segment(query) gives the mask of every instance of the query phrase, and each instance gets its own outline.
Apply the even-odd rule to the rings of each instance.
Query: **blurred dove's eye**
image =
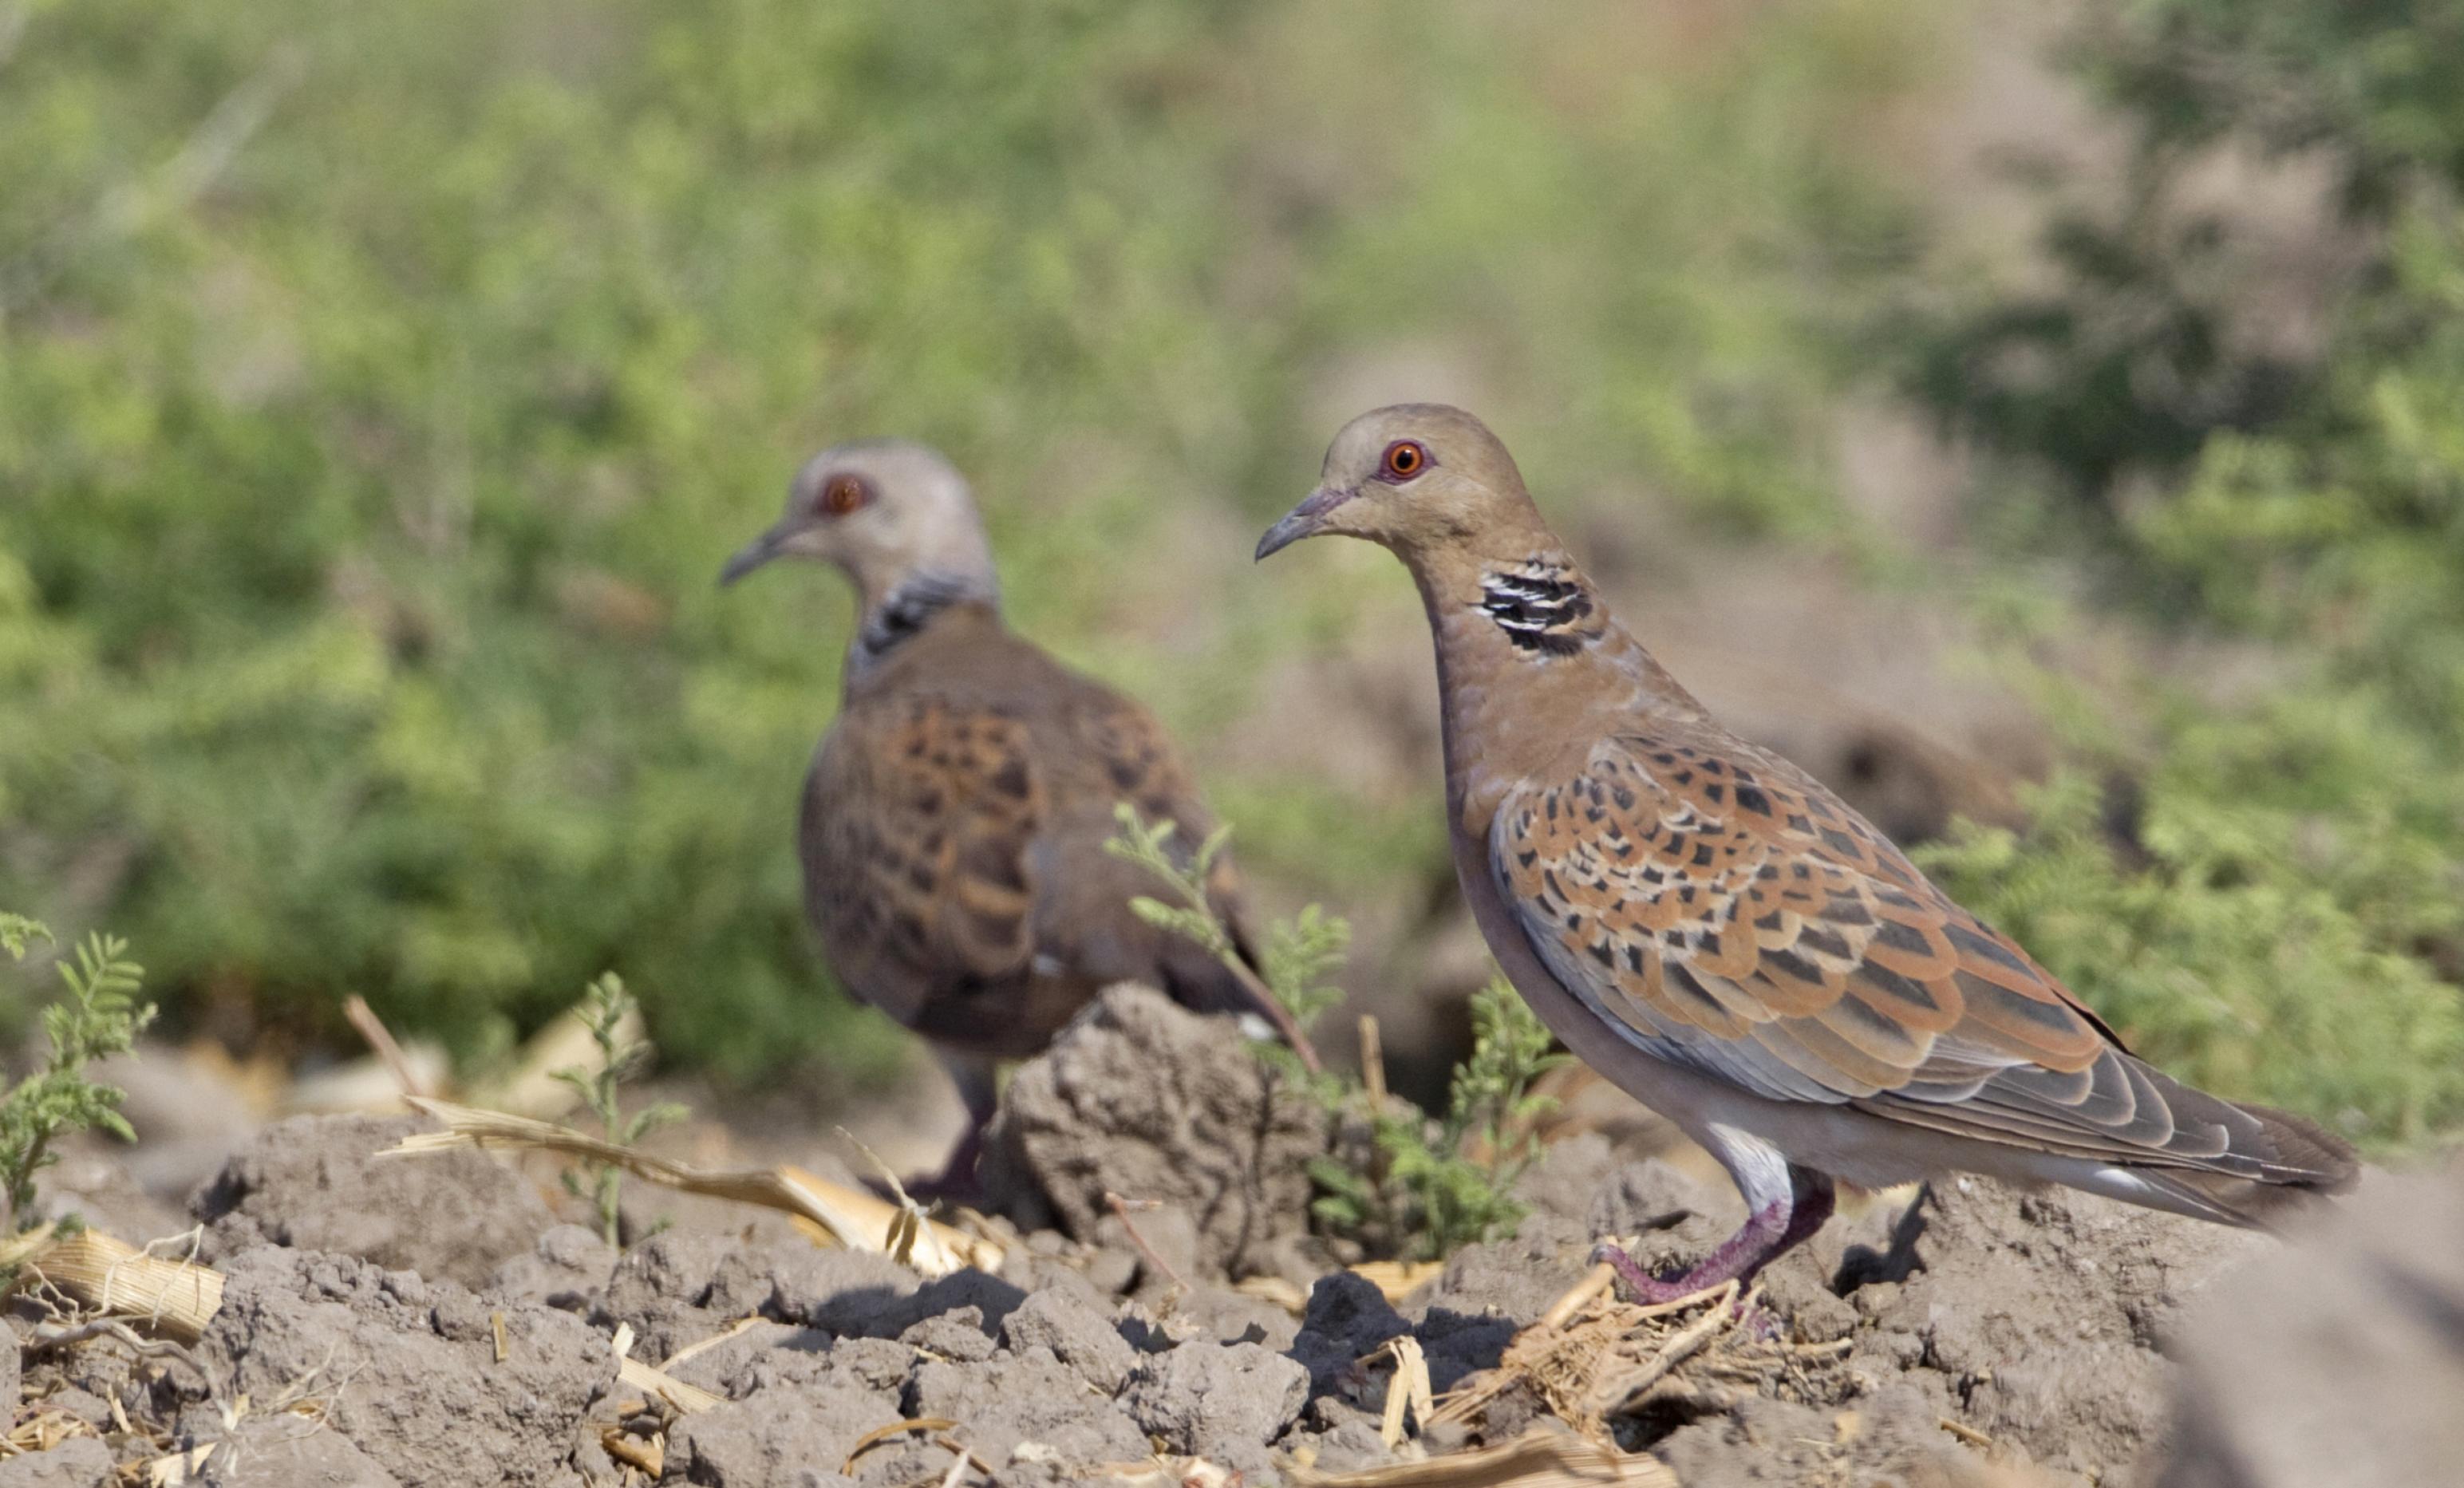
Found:
[[[870,490],[859,476],[841,474],[830,478],[825,487],[818,504],[824,514],[832,516],[844,516],[865,506],[870,499]]]
[[[1416,441],[1402,440],[1389,445],[1384,453],[1381,473],[1390,480],[1409,480],[1421,472],[1430,461],[1423,447]]]

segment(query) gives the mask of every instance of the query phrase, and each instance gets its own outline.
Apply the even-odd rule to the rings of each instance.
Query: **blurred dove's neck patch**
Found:
[[[851,648],[849,672],[862,672],[923,631],[940,614],[956,605],[969,603],[991,607],[997,606],[997,594],[988,580],[937,570],[922,570],[902,580],[866,613]]]

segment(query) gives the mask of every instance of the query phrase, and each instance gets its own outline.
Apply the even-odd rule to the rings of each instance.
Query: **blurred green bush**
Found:
[[[2051,290],[1966,307],[1914,339],[1915,383],[1959,428],[1999,453],[1993,477],[2039,500],[2006,530],[2041,546],[2070,518],[2069,548],[2098,555],[2091,604],[2119,602],[2192,650],[2257,657],[2265,700],[2216,697],[2198,676],[2145,680],[2145,732],[2076,700],[2066,710],[2079,755],[2133,781],[2120,812],[2079,777],[2042,797],[2031,833],[1976,836],[1933,860],[1957,889],[2075,983],[2160,1061],[2225,1089],[2321,1112],[2378,1138],[2414,1139],[2464,1124],[2464,7],[2162,1],[2099,12],[2079,55],[2136,139],[2131,186],[2116,211],[2057,218],[2050,256],[2067,270]],[[2222,152],[2324,180],[2311,231],[2343,267],[2320,290],[2325,336],[2302,357],[2234,333],[2233,321],[2272,313],[2259,295],[2181,271],[2205,257],[2230,263],[2266,225],[2199,207],[2199,177]]]
[[[1255,775],[1209,751],[1273,658],[1336,636],[1355,597],[1242,573],[1250,533],[1309,481],[1350,359],[1423,351],[1475,372],[1564,489],[1650,490],[1744,532],[1830,532],[1823,421],[1847,361],[1824,337],[1906,247],[1906,223],[1860,140],[1925,65],[1926,14],[1909,0],[1834,0],[1741,15],[1381,4],[715,0],[334,6],[312,0],[17,0],[0,20],[0,897],[75,928],[105,918],[142,943],[174,1020],[290,1047],[330,1037],[344,991],[473,1056],[535,1024],[605,968],[625,973],[671,1055],[746,1077],[821,1049],[857,1075],[896,1043],[830,996],[801,928],[789,825],[802,763],[831,711],[847,600],[819,576],[783,576],[718,602],[710,580],[813,444],[891,431],[938,442],[979,478],[1022,628],[1152,700],[1195,744],[1254,870],[1343,893],[1446,870],[1423,793],[1329,853],[1320,783]]]

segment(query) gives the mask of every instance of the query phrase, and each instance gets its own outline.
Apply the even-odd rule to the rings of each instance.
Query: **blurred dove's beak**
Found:
[[[724,565],[717,582],[722,588],[731,585],[776,558],[782,551],[784,535],[781,528],[774,527],[737,552]]]

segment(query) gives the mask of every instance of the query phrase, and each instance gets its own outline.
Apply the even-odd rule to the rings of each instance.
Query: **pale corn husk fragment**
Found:
[[[611,1459],[639,1471],[654,1481],[662,1476],[665,1462],[664,1435],[636,1438],[619,1427],[605,1427],[600,1433],[601,1444]]]
[[[1284,1277],[1275,1275],[1257,1275],[1243,1278],[1233,1283],[1232,1290],[1239,1294],[1255,1298],[1276,1306],[1295,1317],[1304,1316],[1307,1304],[1307,1293],[1296,1283]]]
[[[415,1134],[379,1155],[385,1157],[439,1152],[470,1144],[553,1152],[613,1164],[647,1181],[696,1194],[752,1204],[784,1213],[809,1224],[827,1244],[893,1256],[932,1279],[970,1267],[997,1274],[1006,1258],[1001,1246],[867,1193],[829,1182],[795,1167],[707,1171],[540,1121],[426,1099],[411,1099],[411,1105],[448,1127],[445,1132]]]
[[[46,1284],[97,1313],[122,1319],[143,1330],[185,1345],[198,1341],[220,1305],[225,1279],[211,1268],[189,1261],[155,1256],[115,1236],[90,1230],[52,1243],[26,1263],[20,1284]]]
[[[1399,1303],[1406,1296],[1442,1272],[1444,1262],[1384,1260],[1356,1264],[1347,1269],[1375,1284],[1390,1303]]]
[[[1679,1488],[1679,1481],[1667,1467],[1646,1454],[1629,1454],[1547,1427],[1536,1427],[1517,1438],[1497,1446],[1347,1473],[1324,1474],[1294,1465],[1287,1474],[1297,1488]]]
[[[1359,1262],[1345,1269],[1374,1283],[1389,1303],[1399,1304],[1409,1294],[1443,1271],[1442,1261],[1387,1261]],[[1270,1302],[1296,1317],[1305,1315],[1309,1292],[1285,1277],[1269,1274],[1245,1277],[1232,1283],[1234,1291]]]

